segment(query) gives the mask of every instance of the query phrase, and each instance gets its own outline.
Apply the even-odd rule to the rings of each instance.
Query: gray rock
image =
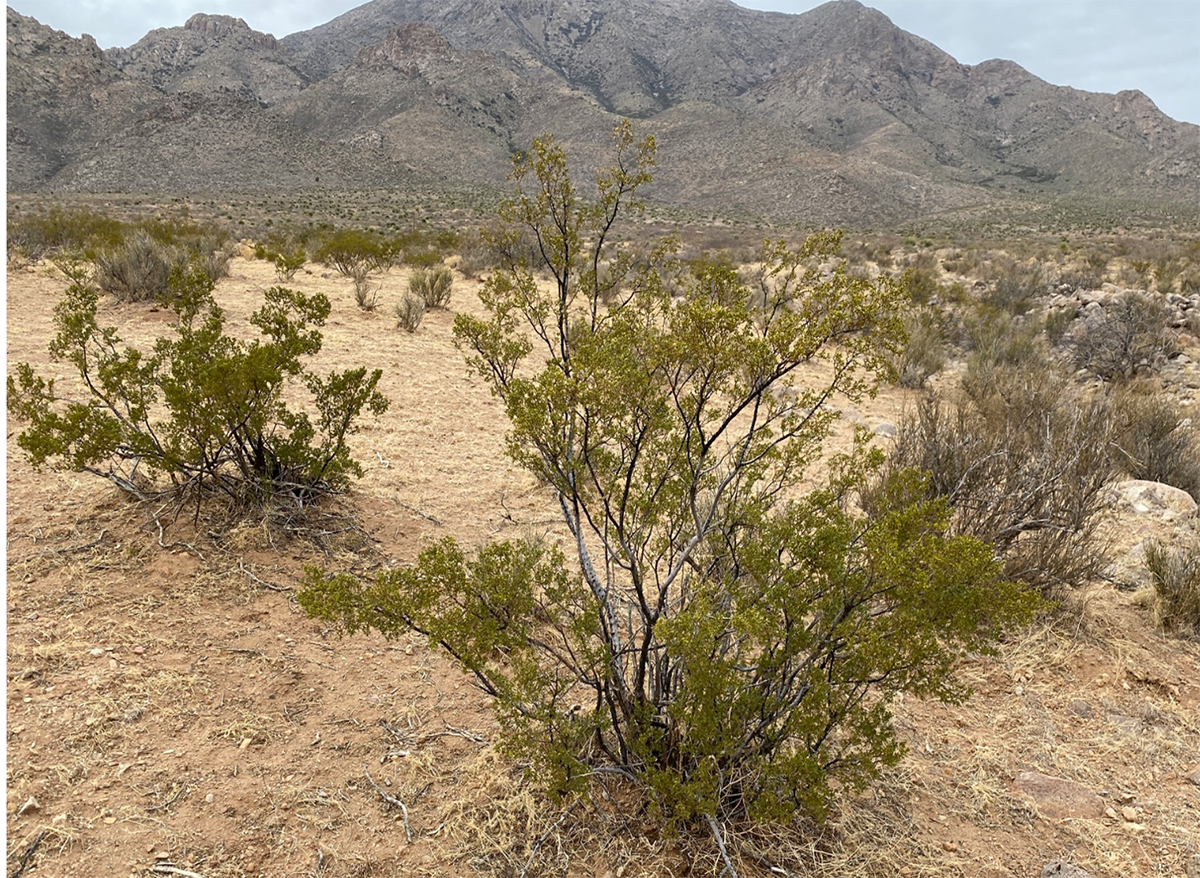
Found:
[[[890,422],[881,422],[872,429],[876,435],[884,436],[890,438],[895,438],[898,434],[898,429],[896,425]]]
[[[1166,522],[1195,518],[1197,514],[1197,503],[1186,491],[1161,483],[1142,480],[1128,480],[1113,485],[1110,491],[1110,499],[1113,505],[1120,509],[1134,512],[1140,515],[1152,516]]]
[[[1084,718],[1091,718],[1095,715],[1091,706],[1088,702],[1081,699],[1076,699],[1068,706],[1068,710],[1078,716]]]
[[[1186,776],[1187,781],[1192,784],[1200,787],[1200,767],[1198,767]]]

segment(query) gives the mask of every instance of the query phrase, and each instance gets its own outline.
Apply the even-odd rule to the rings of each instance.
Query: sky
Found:
[[[962,63],[971,64],[994,58],[1010,59],[1049,83],[1108,93],[1135,88],[1147,94],[1163,112],[1176,119],[1200,124],[1200,0],[862,0],[887,15],[898,26],[937,45]],[[360,4],[357,0],[58,0],[8,0],[14,9],[73,36],[90,33],[103,48],[132,45],[152,28],[179,26],[198,11],[241,16],[252,28],[280,37],[319,25]],[[799,14],[820,4],[816,0],[740,0],[740,6]]]

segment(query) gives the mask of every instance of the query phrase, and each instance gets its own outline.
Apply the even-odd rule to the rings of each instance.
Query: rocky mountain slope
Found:
[[[605,133],[624,114],[658,137],[661,163],[654,198],[699,209],[822,222],[887,223],[1011,199],[1119,200],[1194,208],[1200,203],[1200,128],[1169,119],[1138,91],[1106,96],[1050,85],[1008,61],[967,66],[854,0],[836,0],[802,15],[756,12],[723,0],[451,0],[373,0],[317,28],[277,40],[227,16],[195,15],[183,27],[154,30],[132,47],[100,53],[91,39],[73,40],[9,9],[9,190],[138,188],[121,167],[134,163],[152,188],[192,190],[401,185],[414,180],[448,186],[501,184],[511,153],[545,130],[556,132],[584,167],[604,159]],[[102,81],[110,105],[96,114],[95,84]],[[90,80],[71,73],[86,59]]]

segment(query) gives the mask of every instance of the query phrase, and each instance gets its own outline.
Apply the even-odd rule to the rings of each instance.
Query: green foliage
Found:
[[[410,277],[409,288],[412,294],[421,298],[425,305],[426,309],[445,309],[448,305],[450,300],[453,277],[451,270],[445,266],[439,265],[432,268],[417,268]]]
[[[158,487],[148,479],[165,476],[174,492],[217,493],[253,506],[286,494],[301,502],[343,487],[362,472],[346,444],[363,409],[382,414],[388,402],[376,389],[381,373],[360,368],[322,377],[308,371],[302,362],[321,350],[321,328],[329,312],[329,300],[274,286],[266,292],[264,305],[250,317],[262,337],[247,343],[224,334],[224,313],[212,299],[213,282],[200,265],[173,271],[169,285],[177,321],[174,338],[159,338],[149,354],[124,345],[114,329],[97,325],[97,291],[77,274],[55,312],[56,335],[49,348],[53,359],[71,364],[82,382],[82,398],[59,396],[54,381],[41,378],[28,364],[18,364],[16,376],[8,379],[9,411],[31,424],[17,440],[36,468],[46,465],[94,473],[139,496]],[[315,422],[306,412],[289,409],[282,397],[292,382],[302,383],[311,395]]]
[[[317,247],[313,255],[313,261],[330,266],[345,276],[353,278],[356,274],[366,271],[386,271],[400,259],[401,251],[399,243],[376,233],[358,229],[344,229],[333,233]]]
[[[642,782],[662,815],[680,821],[720,818],[785,819],[797,810],[821,814],[835,787],[859,787],[902,751],[890,725],[889,702],[901,690],[954,701],[964,694],[949,672],[957,656],[986,647],[991,632],[1028,618],[1036,598],[1001,577],[990,547],[971,537],[948,536],[949,509],[915,472],[895,473],[873,491],[872,515],[853,512],[850,500],[872,481],[881,456],[862,445],[836,462],[826,487],[803,497],[800,487],[835,417],[826,404],[837,393],[857,400],[877,386],[902,341],[903,290],[893,280],[855,278],[836,258],[840,233],[817,233],[796,249],[767,241],[753,290],[728,266],[710,261],[668,284],[663,277],[675,272],[669,243],[642,261],[607,245],[617,217],[635,208],[654,163],[654,140],[636,141],[627,122],[616,130],[616,162],[597,175],[593,199],[579,196],[558,143],[544,136],[513,167],[517,193],[501,210],[502,219],[535,239],[552,283],[541,283],[526,259],[510,257],[482,288],[486,316],[456,315],[455,334],[471,363],[503,402],[510,420],[509,453],[557,497],[573,555],[536,543],[493,543],[472,556],[449,540],[424,552],[412,569],[387,571],[371,582],[312,571],[300,599],[306,610],[350,631],[375,629],[394,637],[411,626],[442,646],[494,697],[509,751],[529,761],[558,796],[580,791],[596,771],[617,771]],[[796,374],[816,362],[826,365],[824,381],[802,387]]]

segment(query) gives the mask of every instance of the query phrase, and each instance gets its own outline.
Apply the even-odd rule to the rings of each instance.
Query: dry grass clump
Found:
[[[449,304],[453,279],[451,270],[442,264],[431,268],[417,268],[410,277],[409,286],[410,293],[420,297],[423,301],[427,310],[438,309],[445,309]]]
[[[419,327],[425,315],[426,309],[425,299],[410,292],[406,294],[397,304],[395,308],[395,315],[397,319],[397,327],[401,328],[410,333],[414,333]]]
[[[1195,421],[1154,382],[1138,382],[1117,390],[1113,397],[1117,466],[1133,478],[1164,483],[1186,491],[1200,502],[1200,434]]]
[[[1168,631],[1200,638],[1200,534],[1194,531],[1181,537],[1176,545],[1168,545],[1158,541],[1149,541],[1145,547],[1145,558],[1156,593],[1155,614],[1161,627]]]

